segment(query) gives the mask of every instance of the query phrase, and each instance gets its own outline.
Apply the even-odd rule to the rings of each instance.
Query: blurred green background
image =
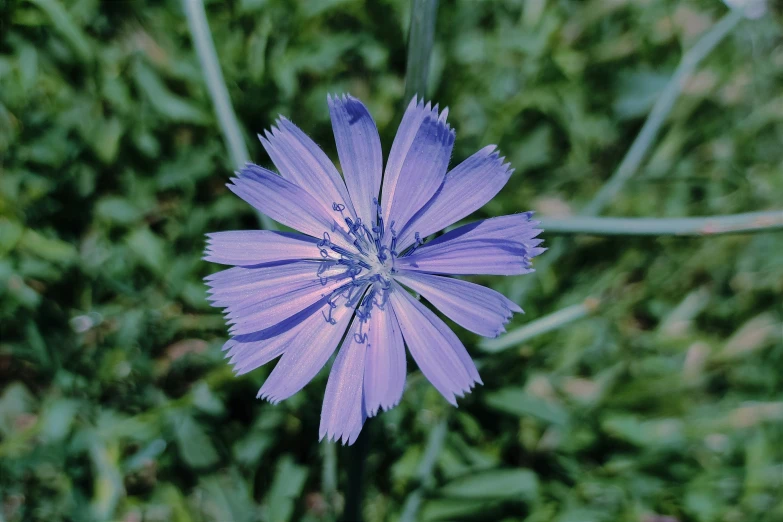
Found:
[[[200,260],[205,232],[256,227],[256,215],[223,186],[234,167],[223,143],[179,1],[5,0],[0,12],[0,521],[244,522],[331,521],[340,517],[360,450],[316,442],[326,372],[293,398],[275,407],[254,398],[269,368],[235,379],[220,350],[226,334],[222,316],[207,305],[202,277],[218,269]],[[398,520],[411,493],[423,500],[414,520],[565,522],[783,521],[783,235],[765,233],[704,238],[575,238],[558,261],[522,278],[477,277],[525,307],[509,330],[589,298],[601,301],[593,315],[499,353],[482,353],[476,336],[454,327],[479,363],[484,383],[453,410],[415,370],[399,407],[366,423],[362,516],[368,521]],[[458,134],[452,165],[488,143],[497,143],[517,171],[501,194],[477,214],[491,216],[532,209],[547,217],[579,212],[616,168],[683,53],[728,10],[718,0],[513,0],[503,1],[440,0],[428,97],[451,108],[450,119]],[[234,0],[207,2],[207,12],[223,72],[255,162],[272,166],[254,136],[286,114],[336,158],[326,102],[326,92],[350,92],[370,106],[387,153],[404,105],[406,42],[410,16],[409,0]],[[783,204],[783,40],[778,16],[741,22],[690,78],[647,161],[606,211],[622,217],[712,215],[776,208]],[[429,474],[419,473],[430,432],[443,421],[449,428]]]

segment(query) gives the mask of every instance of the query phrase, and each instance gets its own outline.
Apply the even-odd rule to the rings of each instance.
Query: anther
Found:
[[[411,249],[407,252],[407,255],[409,255],[416,251],[423,243],[423,241],[420,236],[419,232],[415,232],[415,242]]]

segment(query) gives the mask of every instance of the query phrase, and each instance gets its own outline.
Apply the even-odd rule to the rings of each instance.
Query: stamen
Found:
[[[333,248],[330,239],[328,232],[324,232],[323,239],[316,244],[319,249],[320,254],[322,258],[327,259],[331,257],[328,252],[327,248]]]
[[[328,269],[343,266],[344,270],[338,277],[351,278],[345,284],[332,292],[327,300],[329,306],[328,313],[321,312],[326,321],[333,325],[332,311],[336,306],[337,298],[345,300],[344,305],[355,309],[356,316],[360,323],[358,333],[354,333],[356,342],[367,343],[367,334],[364,329],[374,307],[383,310],[388,300],[392,287],[390,275],[396,272],[396,264],[398,238],[394,220],[390,224],[388,229],[391,234],[390,244],[384,244],[386,229],[382,216],[382,210],[377,198],[372,198],[376,209],[376,222],[373,226],[363,223],[360,217],[355,218],[345,215],[346,204],[334,202],[332,207],[335,212],[340,212],[347,230],[333,222],[332,232],[340,232],[345,239],[352,240],[354,250],[336,245],[332,242],[329,233],[325,232],[317,244],[322,260],[317,272],[319,282],[324,285],[335,277],[325,275]],[[411,252],[424,243],[416,232],[416,241]]]
[[[355,307],[361,297],[361,293],[357,291],[360,287],[364,287],[365,281],[353,280],[352,281],[348,288],[348,292],[346,306],[353,308]]]
[[[333,292],[327,300],[327,304],[329,305],[328,317],[323,310],[321,312],[326,322],[332,325],[336,324],[336,320],[332,316],[332,311],[338,306],[332,300],[335,295],[337,291]]]
[[[418,249],[424,242],[421,238],[419,232],[415,232],[415,242],[411,249],[409,250],[408,251],[406,255],[410,255]]]
[[[395,229],[394,230],[395,221],[391,221],[389,228],[392,235],[392,239],[390,249],[391,253],[396,256],[397,254],[395,250],[396,249],[397,239],[397,233]]]
[[[345,257],[350,258],[354,257],[356,255],[355,254],[343,248],[336,245],[331,245],[331,249],[335,252]]]
[[[328,277],[324,277],[323,274],[326,270],[330,268],[330,264],[328,263],[321,263],[317,271],[317,275],[319,279],[320,284],[324,286],[326,285],[328,281]]]
[[[377,223],[376,227],[373,227],[373,231],[376,235],[376,241],[381,243],[384,235],[384,227],[383,214],[381,206],[377,198],[373,198],[373,203],[376,209],[376,219]]]

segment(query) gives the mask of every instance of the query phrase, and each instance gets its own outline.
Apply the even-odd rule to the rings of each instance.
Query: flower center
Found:
[[[395,263],[398,256],[397,248],[397,232],[392,221],[387,227],[383,220],[380,205],[375,197],[372,202],[376,210],[376,224],[366,224],[359,218],[354,219],[345,214],[345,205],[335,202],[332,206],[333,210],[340,213],[346,229],[340,230],[343,236],[352,241],[354,249],[346,249],[333,243],[329,232],[324,232],[322,240],[317,243],[323,262],[317,274],[324,285],[328,281],[323,276],[325,271],[338,265],[346,268],[340,277],[351,278],[348,282],[330,295],[328,301],[332,309],[336,307],[335,300],[339,297],[345,298],[345,306],[355,307],[357,315],[363,322],[368,318],[373,306],[384,307],[392,287],[392,277],[396,272]],[[416,233],[417,242],[414,249],[422,242]],[[325,315],[327,321],[331,322],[330,317]],[[335,228],[331,233],[339,232]]]

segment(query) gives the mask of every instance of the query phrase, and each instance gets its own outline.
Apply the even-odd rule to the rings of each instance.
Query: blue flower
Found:
[[[372,117],[361,101],[346,95],[327,98],[343,177],[321,149],[289,120],[281,117],[276,127],[259,138],[281,175],[253,164],[246,165],[228,188],[262,213],[302,234],[271,231],[234,231],[209,234],[205,260],[234,267],[207,277],[212,305],[223,308],[233,337],[223,346],[237,374],[243,374],[281,357],[257,395],[275,403],[298,393],[320,370],[343,341],[328,378],[321,418],[320,437],[354,443],[367,417],[395,406],[401,400],[406,376],[406,345],[423,374],[452,405],[481,381],[473,361],[454,332],[405,288],[414,291],[456,323],[482,336],[498,336],[514,312],[522,309],[496,291],[448,275],[486,274],[515,275],[531,272],[531,258],[543,252],[531,212],[487,219],[458,227],[426,243],[424,239],[462,219],[486,204],[505,184],[513,171],[490,145],[447,172],[455,134],[446,122],[447,112],[413,98],[404,115],[384,169],[379,135]]]

